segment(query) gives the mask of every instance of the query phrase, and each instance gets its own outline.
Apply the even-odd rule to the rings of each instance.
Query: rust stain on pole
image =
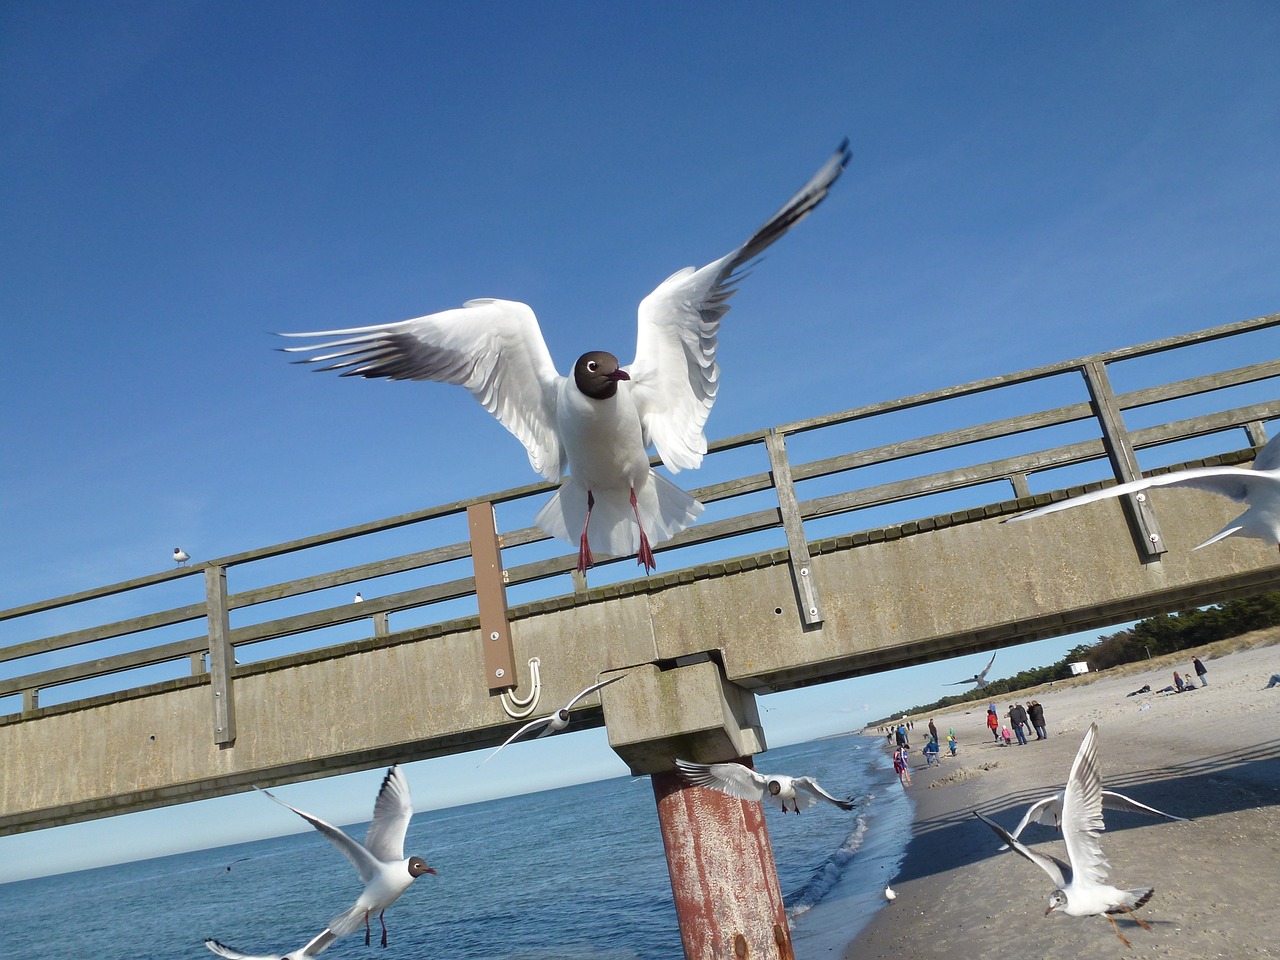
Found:
[[[709,960],[729,957],[795,960],[762,805],[743,801],[710,789],[688,785],[675,771],[653,774],[652,781],[686,960]],[[750,758],[737,761],[751,766]]]

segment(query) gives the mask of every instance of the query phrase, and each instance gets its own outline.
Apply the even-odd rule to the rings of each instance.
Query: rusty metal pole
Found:
[[[762,804],[743,801],[713,790],[690,785],[674,771],[651,775],[686,960],[794,960],[794,953],[785,913]],[[737,761],[751,766],[750,757]]]

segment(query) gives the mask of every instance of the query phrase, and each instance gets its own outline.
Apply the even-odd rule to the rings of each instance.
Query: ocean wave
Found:
[[[865,813],[861,813],[856,817],[854,827],[837,849],[822,862],[800,888],[791,894],[784,897],[784,904],[788,918],[792,923],[819,903],[841,879],[848,863],[862,846],[867,830],[867,821]]]

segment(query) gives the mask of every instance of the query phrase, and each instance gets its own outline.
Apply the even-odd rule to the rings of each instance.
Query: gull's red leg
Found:
[[[640,519],[636,494],[633,487],[630,493],[630,502],[633,508],[636,518],[640,536],[640,547],[637,557],[638,562],[645,567],[646,574],[656,568],[656,562],[646,533]]]
[[[594,506],[594,499],[593,494],[589,489],[587,497],[587,511],[580,537],[580,547],[577,571],[583,573],[594,564],[593,558],[588,541],[588,531],[591,513]]]
[[[384,949],[387,945],[387,929],[385,924],[384,915],[385,911],[380,911],[379,917],[382,928],[381,945]]]
[[[1119,929],[1119,928],[1114,919],[1110,914],[1104,914],[1111,923],[1117,936],[1125,946],[1131,948],[1131,944],[1122,934]]]

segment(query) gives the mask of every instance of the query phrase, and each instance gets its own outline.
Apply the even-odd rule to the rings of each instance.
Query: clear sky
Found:
[[[774,248],[742,287],[721,332],[722,389],[707,429],[711,439],[1280,311],[1280,7],[1270,2],[777,4],[155,2],[108,4],[16,0],[0,5],[0,304],[7,353],[0,434],[0,609],[166,568],[176,543],[200,560],[534,481],[523,451],[462,389],[309,376],[283,359],[271,334],[405,319],[487,296],[531,303],[561,371],[587,348],[631,357],[637,302],[679,266],[707,263],[741,243],[848,135],[855,158],[824,206]],[[243,796],[0,840],[0,879],[65,867],[56,850],[108,861],[298,828],[294,818],[256,796]],[[978,671],[979,656],[762,699],[765,726],[775,745],[857,727],[867,719],[944,694],[939,684]],[[475,757],[414,765],[410,772],[419,806],[625,771],[596,730],[511,750],[511,767],[473,777]],[[282,790],[298,804],[339,823],[368,817],[379,771]],[[997,660],[996,675],[1056,660],[1078,637],[1010,649]]]

